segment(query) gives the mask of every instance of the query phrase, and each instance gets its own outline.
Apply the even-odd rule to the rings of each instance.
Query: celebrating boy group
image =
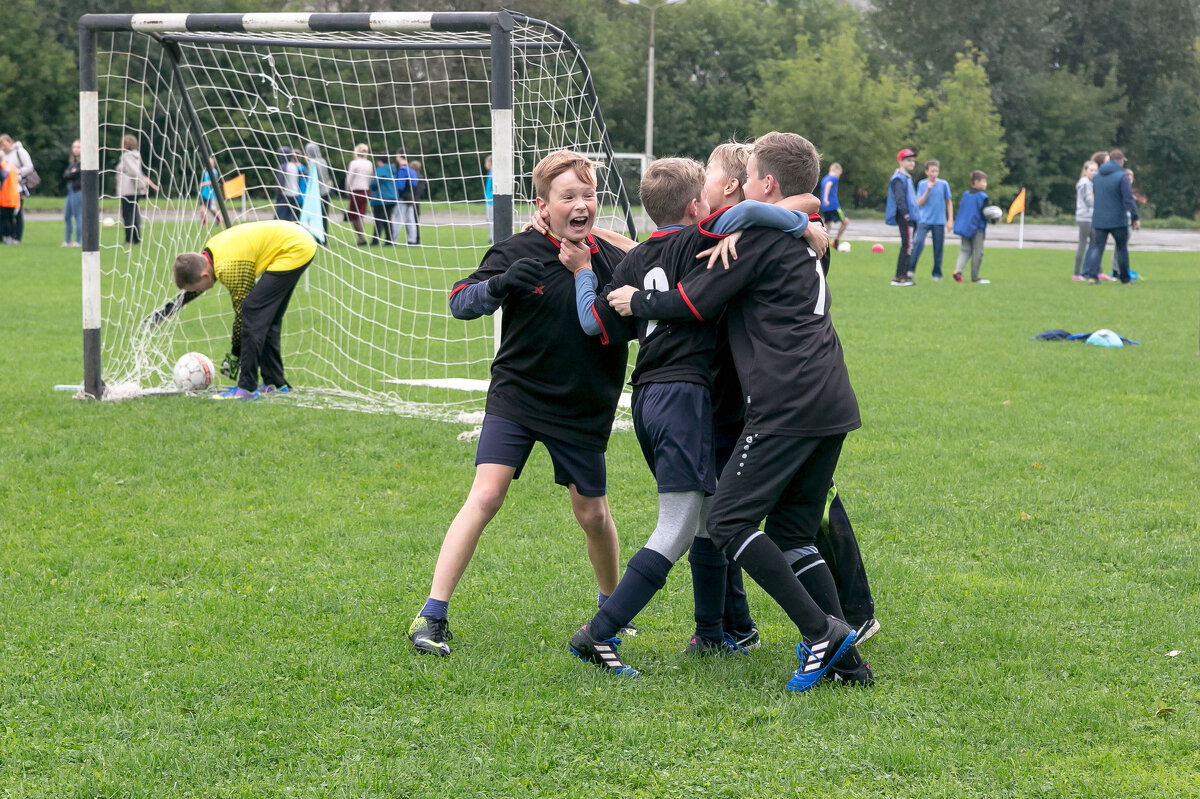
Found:
[[[408,631],[418,652],[449,655],[448,605],[487,524],[495,516],[537,441],[545,446],[583,532],[598,588],[597,613],[565,642],[578,658],[616,675],[639,675],[618,653],[622,632],[665,584],[672,565],[686,552],[693,573],[696,628],[685,652],[742,656],[761,642],[740,581],[743,568],[785,612],[800,632],[799,664],[786,683],[791,691],[806,691],[824,679],[868,686],[874,677],[856,648],[879,629],[858,545],[832,480],[845,436],[862,423],[829,309],[827,235],[818,217],[819,156],[810,142],[794,133],[769,133],[750,146],[731,143],[718,146],[705,166],[685,158],[654,161],[641,180],[640,200],[658,229],[642,245],[594,226],[598,207],[594,167],[583,155],[563,150],[548,155],[532,171],[538,211],[530,228],[489,248],[476,272],[455,284],[448,302],[455,318],[471,319],[503,309],[500,345],[494,360],[470,493],[448,529],[435,568],[429,597]],[[634,427],[660,493],[657,524],[618,582],[618,542],[606,495],[605,452],[625,371],[628,340],[641,342],[632,378]]]

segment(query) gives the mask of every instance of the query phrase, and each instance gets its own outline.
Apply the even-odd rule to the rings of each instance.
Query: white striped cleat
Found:
[[[585,624],[571,639],[569,645],[570,651],[582,660],[592,663],[609,672],[623,676],[632,677],[640,676],[638,671],[622,662],[617,652],[621,639],[616,637],[600,640],[593,636],[589,625]]]

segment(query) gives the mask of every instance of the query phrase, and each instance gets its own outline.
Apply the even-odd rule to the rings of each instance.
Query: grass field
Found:
[[[1200,795],[1200,571],[1196,533],[1200,497],[1196,255],[1133,253],[1138,286],[1071,284],[1070,253],[988,249],[982,267],[992,286],[921,283],[907,291],[888,287],[894,249],[875,257],[862,245],[835,262],[829,285],[865,427],[848,438],[837,479],[868,562],[883,632],[863,648],[879,682],[873,689],[786,693],[796,632],[755,586],[749,591],[766,644],[747,659],[690,660],[679,653],[692,630],[687,566],[679,567],[622,652],[645,676],[633,682],[609,678],[568,655],[565,640],[592,613],[595,593],[579,532],[539,450],[487,533],[451,607],[454,655],[443,661],[413,655],[403,633],[425,597],[440,538],[470,485],[474,451],[453,426],[396,417],[294,408],[283,399],[235,405],[179,396],[92,405],[50,389],[81,378],[79,252],[59,249],[59,223],[31,223],[21,247],[0,247],[4,349],[0,357],[0,575],[0,797],[769,797],[1168,797]],[[643,543],[655,520],[654,490],[631,434],[616,434],[609,451],[610,493],[626,559]],[[1027,340],[1047,327],[1085,332],[1102,326],[1144,343],[1121,350]]]

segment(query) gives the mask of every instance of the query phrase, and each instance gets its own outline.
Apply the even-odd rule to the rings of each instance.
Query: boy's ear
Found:
[[[741,187],[740,181],[736,178],[730,178],[726,183],[722,193],[726,198],[737,194]]]
[[[535,203],[538,210],[542,211],[546,210],[547,203],[543,198],[539,197],[535,197]]]

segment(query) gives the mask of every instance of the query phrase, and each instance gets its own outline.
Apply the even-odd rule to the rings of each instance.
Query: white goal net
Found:
[[[534,208],[530,172],[539,159],[559,147],[597,154],[611,151],[583,60],[559,30],[518,16],[511,32],[511,65],[496,59],[490,30],[374,30],[317,32],[307,15],[292,15],[279,30],[264,22],[251,33],[226,24],[207,31],[193,21],[143,30],[96,31],[101,367],[109,395],[171,389],[173,362],[187,351],[200,351],[219,363],[229,350],[233,316],[229,296],[219,285],[158,326],[146,326],[146,319],[176,294],[170,267],[177,252],[201,251],[207,238],[222,229],[208,204],[222,205],[233,224],[299,211],[309,188],[292,201],[292,173],[327,197],[315,221],[328,238],[292,298],[283,326],[283,353],[289,381],[312,396],[439,419],[481,409],[495,343],[493,319],[464,322],[450,317],[446,299],[453,283],[474,270],[489,244],[486,158],[512,164],[511,215],[518,227]],[[398,154],[419,173],[415,226],[394,207],[368,204],[358,226],[346,180],[358,145],[366,145],[372,164],[399,165]],[[139,198],[140,230],[133,234],[122,215],[118,172],[124,137],[133,135],[147,181],[158,186]],[[600,169],[601,226],[627,230],[628,205],[616,170]],[[492,83],[511,78],[512,112],[497,129]],[[216,159],[211,202],[201,195],[207,157]]]

